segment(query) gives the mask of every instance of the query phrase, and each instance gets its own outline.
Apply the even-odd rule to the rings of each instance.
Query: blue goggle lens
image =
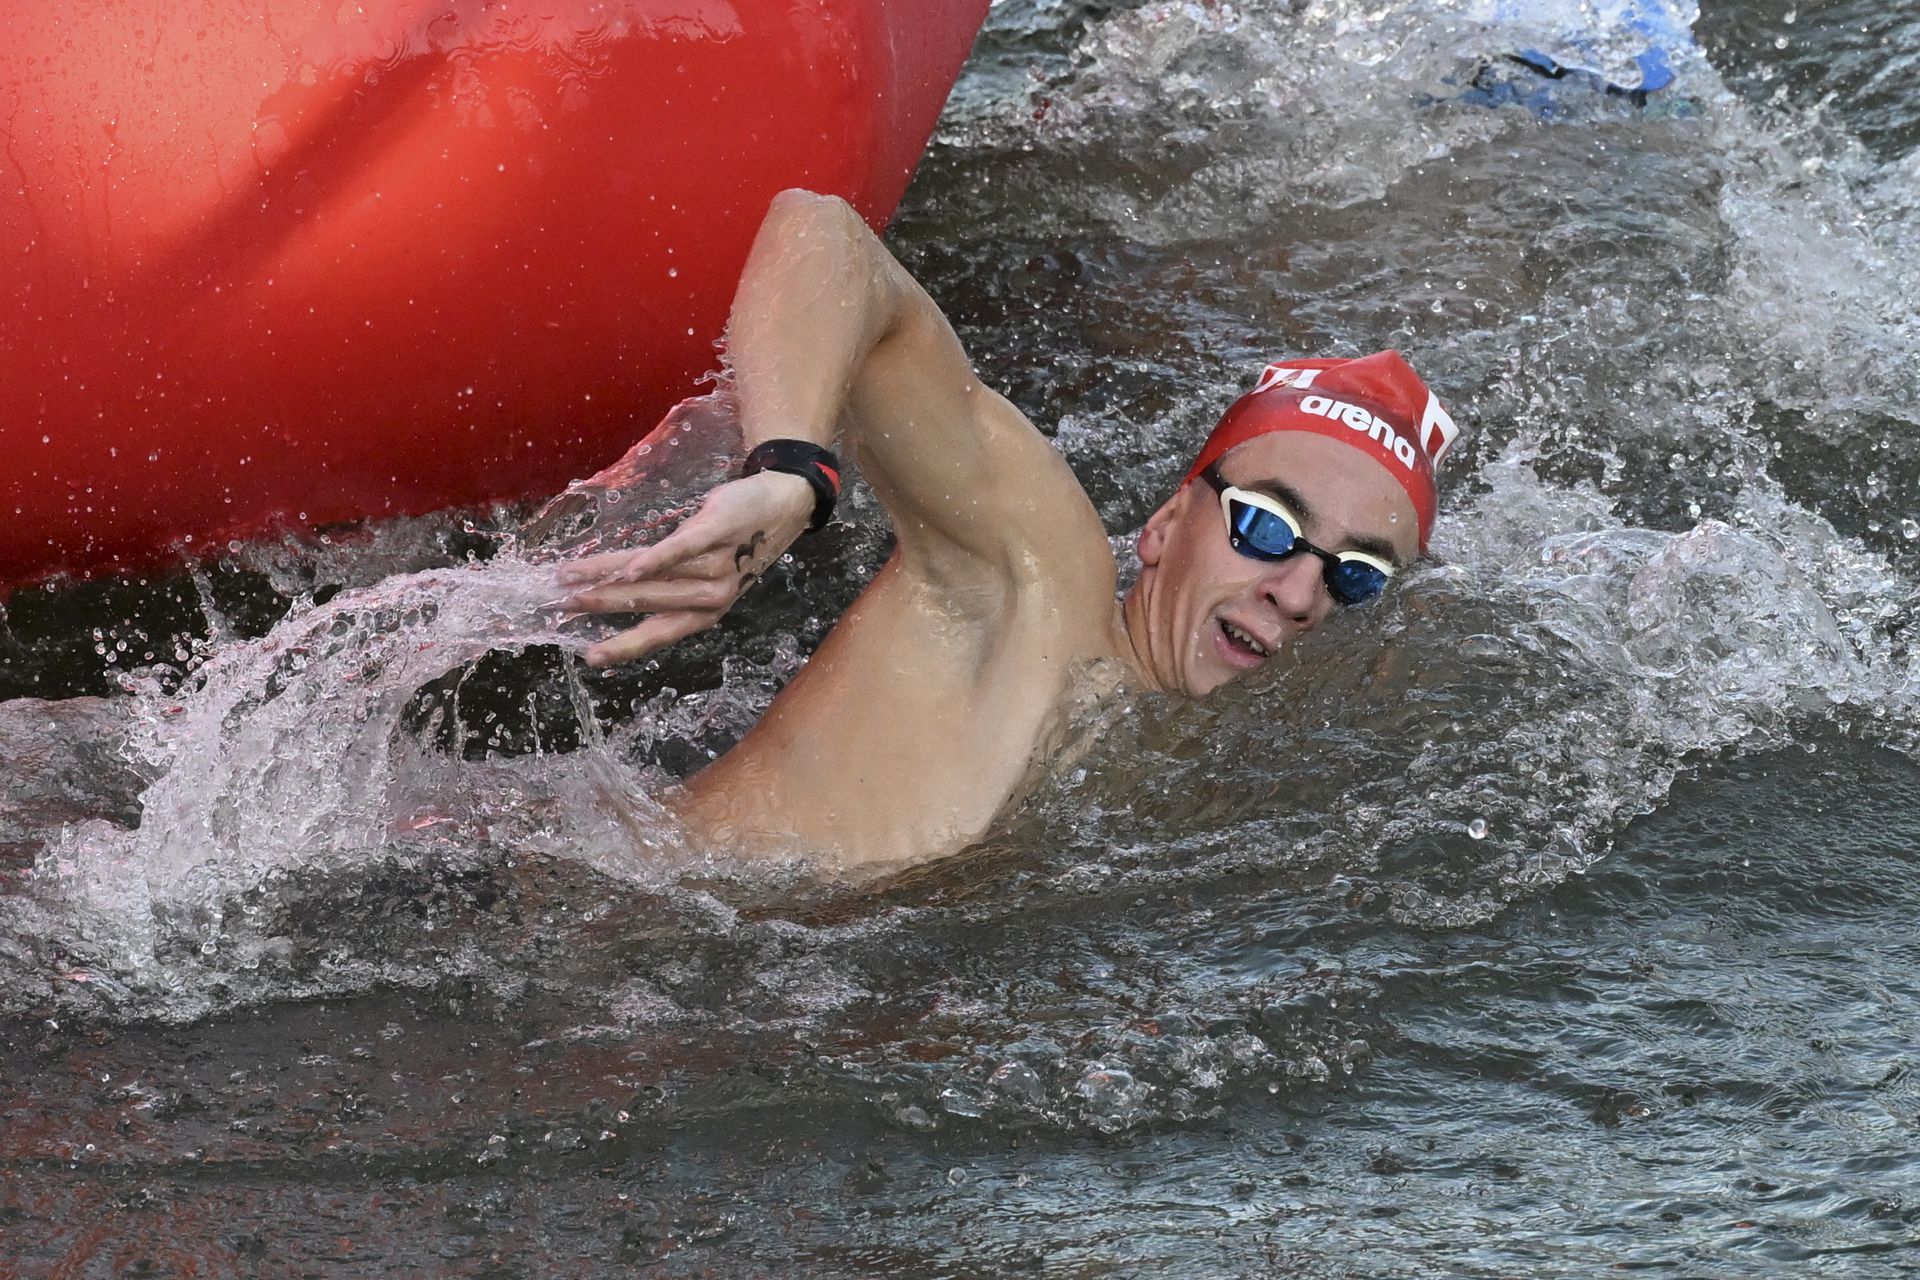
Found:
[[[1231,504],[1233,519],[1233,532],[1236,542],[1243,543],[1261,558],[1280,559],[1293,553],[1299,533],[1292,524],[1274,512],[1235,500]]]
[[[1336,565],[1327,567],[1325,577],[1331,596],[1342,605],[1356,605],[1377,597],[1383,593],[1389,578],[1375,566],[1356,561],[1341,561]]]
[[[1242,553],[1256,559],[1277,560],[1289,557],[1304,545],[1300,532],[1287,518],[1275,512],[1230,498],[1232,544]],[[1362,561],[1339,559],[1323,552],[1324,578],[1332,599],[1345,606],[1361,604],[1383,594],[1389,578],[1374,565]]]

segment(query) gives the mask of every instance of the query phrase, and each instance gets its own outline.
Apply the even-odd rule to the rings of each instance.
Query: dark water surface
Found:
[[[724,628],[639,671],[584,674],[576,635],[538,614],[552,530],[515,535],[525,512],[431,519],[262,549],[162,582],[21,593],[0,643],[0,1276],[913,1276],[1902,1276],[1920,1273],[1920,613],[1920,8],[1910,2],[1708,5],[1673,86],[1644,104],[1597,90],[1638,52],[1630,4],[1109,4],[1014,0],[998,5],[893,236],[983,365],[1058,441],[1118,535],[1144,520],[1225,401],[1272,355],[1404,348],[1467,422],[1432,563],[1380,608],[1312,640],[1256,687],[1203,703],[1111,706],[1096,746],[975,854],[864,889],[709,860],[683,847],[651,795],[739,735],[885,553],[884,526],[868,498]],[[692,445],[628,505],[671,507],[703,463]],[[1595,72],[1537,84],[1501,55],[1526,47]],[[1473,102],[1503,83],[1532,107]]]

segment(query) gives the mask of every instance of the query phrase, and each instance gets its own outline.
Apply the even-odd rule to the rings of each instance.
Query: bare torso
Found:
[[[980,625],[890,563],[741,744],[692,779],[676,807],[689,825],[722,847],[745,853],[829,850],[842,867],[873,869],[951,851],[978,839],[1007,804],[1024,793],[1058,752],[1074,708],[1114,688],[1122,675],[1099,622],[1063,609],[1043,586],[1000,604],[990,624]]]
[[[843,869],[870,871],[952,851],[978,839],[1002,810],[1028,790],[1057,756],[1075,710],[1115,688],[1124,677],[1124,635],[1115,600],[1115,565],[1097,515],[1057,453],[1007,404],[1003,423],[1005,454],[1030,471],[1000,492],[1030,512],[1032,548],[990,571],[931,578],[899,554],[888,562],[761,720],[734,749],[689,781],[676,806],[688,825],[721,847],[744,853],[828,852]],[[1003,500],[985,504],[998,520],[1008,518]]]
[[[729,341],[746,443],[790,437],[837,447],[856,464],[887,510],[897,539],[894,554],[764,716],[733,750],[690,780],[672,801],[693,832],[732,852],[815,854],[842,868],[874,871],[951,852],[977,839],[1054,757],[1076,706],[1113,688],[1130,672],[1126,627],[1116,600],[1116,565],[1098,516],[1064,460],[1015,406],[980,383],[944,316],[844,204],[792,192],[775,202],[735,300]],[[813,500],[804,480],[766,472],[718,486],[695,517],[656,548],[584,560],[569,572],[579,608],[652,614],[644,623],[589,652],[591,662],[625,661],[713,623],[761,568],[797,538]]]

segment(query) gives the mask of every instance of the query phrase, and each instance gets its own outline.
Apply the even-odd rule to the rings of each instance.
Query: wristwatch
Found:
[[[841,489],[840,465],[831,451],[809,441],[794,439],[772,439],[759,444],[747,454],[741,470],[742,478],[764,471],[781,472],[798,476],[806,480],[813,489],[815,497],[814,510],[807,532],[816,532],[829,522]]]

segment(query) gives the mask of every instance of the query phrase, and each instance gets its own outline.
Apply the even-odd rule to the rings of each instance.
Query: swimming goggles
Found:
[[[1313,545],[1304,537],[1299,520],[1282,503],[1265,494],[1243,490],[1229,484],[1212,465],[1201,474],[1220,495],[1231,544],[1238,553],[1253,559],[1272,562],[1284,560],[1304,551],[1322,561],[1323,577],[1332,600],[1344,606],[1358,605],[1380,596],[1394,572],[1394,565],[1376,556],[1358,551],[1329,552]]]

